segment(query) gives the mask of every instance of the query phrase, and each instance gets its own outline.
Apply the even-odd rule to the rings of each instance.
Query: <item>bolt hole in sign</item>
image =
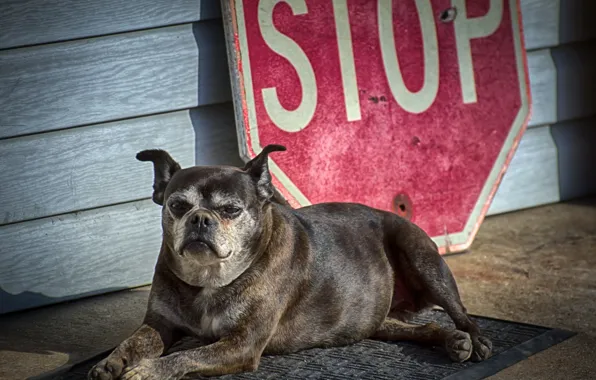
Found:
[[[502,176],[526,127],[530,112],[530,100],[527,69],[518,0],[222,0],[241,156],[251,159],[268,144],[283,144],[289,151],[272,155],[270,165],[275,185],[294,207],[330,201],[356,202],[392,212],[410,219],[426,231],[438,245],[441,253],[463,251],[469,247],[485,215]]]

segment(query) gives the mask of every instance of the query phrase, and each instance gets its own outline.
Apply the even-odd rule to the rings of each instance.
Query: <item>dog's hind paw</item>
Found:
[[[465,332],[458,330],[454,330],[450,332],[445,341],[445,347],[449,356],[453,361],[458,362],[463,362],[469,359],[472,355],[473,351],[473,347],[472,340],[469,334]]]
[[[472,339],[473,344],[473,348],[472,361],[476,362],[484,360],[491,356],[492,348],[492,342],[487,338],[483,336],[479,336]]]

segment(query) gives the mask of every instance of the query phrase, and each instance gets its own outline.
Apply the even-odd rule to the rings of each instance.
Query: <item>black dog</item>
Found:
[[[183,169],[163,150],[142,151],[136,156],[140,161],[153,161],[155,174],[153,200],[162,207],[163,241],[155,273],[144,324],[89,373],[89,379],[178,379],[187,374],[218,375],[257,370],[262,353],[283,354],[314,347],[345,345],[367,338],[420,341],[444,345],[449,356],[455,361],[482,360],[490,356],[491,344],[467,315],[451,273],[432,240],[416,225],[396,215],[357,204],[331,203],[293,209],[275,193],[268,168],[268,153],[285,150],[283,146],[269,145],[242,169],[233,167],[194,167]],[[441,305],[455,322],[457,330],[445,330],[435,324],[413,325],[405,322],[407,317],[432,305]],[[184,335],[193,335],[210,342],[205,346],[160,357],[170,346]]]

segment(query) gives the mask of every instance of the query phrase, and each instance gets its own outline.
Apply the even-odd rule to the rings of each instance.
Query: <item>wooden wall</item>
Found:
[[[527,130],[497,192],[489,211],[490,215],[596,194],[596,176],[592,174],[596,165],[596,24],[589,18],[596,13],[596,2],[591,0],[520,0],[527,53],[533,103],[532,116]]]
[[[0,314],[91,294],[150,283],[160,241],[159,207],[151,202],[152,166],[135,160],[135,153],[143,149],[161,147],[169,150],[185,166],[201,163],[222,163],[239,164],[224,37],[219,2],[212,0],[25,0],[0,1]]]
[[[16,310],[149,283],[160,242],[159,207],[151,203],[152,165],[135,161],[135,153],[142,149],[160,147],[170,150],[183,166],[195,164],[239,164],[235,127],[219,3],[214,0],[27,0],[0,2],[0,198],[0,314]],[[596,9],[593,0],[556,1],[548,0],[521,0],[534,106],[532,120],[489,212],[495,214],[596,193],[596,180],[591,163],[596,162],[595,94],[596,90],[596,29],[590,17]]]

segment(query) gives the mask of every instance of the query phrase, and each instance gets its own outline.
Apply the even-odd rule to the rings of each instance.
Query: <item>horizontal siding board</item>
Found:
[[[530,129],[526,131],[496,193],[488,213],[489,215],[503,213],[560,201],[565,201],[596,194],[596,177],[594,173],[596,169],[596,118],[588,118],[556,124],[551,126],[542,126]]]
[[[519,0],[524,34],[525,48],[529,50],[534,49],[555,46],[559,44],[559,34],[560,4],[561,0]],[[582,0],[572,0],[575,1],[584,1]]]
[[[220,72],[227,72],[227,63],[222,26],[220,21],[206,21],[194,25],[190,24],[83,40],[25,48],[0,51],[0,138],[29,134],[194,107],[200,105],[230,101],[229,77]],[[200,83],[199,72],[202,78],[213,78],[204,85]],[[211,62],[204,68],[200,67],[200,62]],[[194,36],[209,35],[209,39]]]
[[[533,126],[549,124],[596,115],[596,109],[594,105],[596,101],[596,41],[559,46],[551,49],[539,50],[528,53],[528,61],[532,98],[532,115],[528,125]]]
[[[150,196],[153,177],[152,165],[136,161],[135,156],[138,151],[151,148],[167,149],[184,168],[198,163],[204,165],[226,164],[241,165],[237,149],[233,108],[228,104],[199,107],[190,111],[180,111],[158,115],[10,139],[0,140],[0,151],[3,157],[0,161],[0,215],[0,225],[141,199]]]
[[[45,296],[39,293],[29,292],[25,292],[14,295],[4,291],[0,288],[0,314],[42,306],[49,305],[85,297],[103,294],[128,289],[128,287],[121,287],[105,288],[85,293],[62,297],[51,297]]]
[[[596,12],[596,2],[592,0],[520,0],[526,50],[530,50],[556,46],[562,44],[587,40],[596,38],[596,25],[593,20],[593,16]]]
[[[198,66],[200,66],[198,84],[198,105],[226,102],[230,101],[232,97],[227,58],[227,53],[223,25],[218,22],[218,28],[202,28],[200,23],[194,25],[194,30],[195,38],[199,47],[199,59]]]
[[[532,98],[532,111],[531,118],[529,122],[530,126],[542,125],[555,122],[557,118],[556,107],[557,99],[556,76],[556,69],[549,50],[545,49],[529,53],[527,57],[530,86]]]
[[[1,224],[9,223],[138,199],[150,197],[153,175],[151,165],[139,162],[134,158],[137,152],[144,149],[159,147],[169,149],[185,165],[194,165],[194,132],[187,112],[173,113],[67,130],[12,139],[0,140],[0,150],[4,156],[0,163],[0,206]]]
[[[194,127],[196,139],[196,149],[195,162],[199,165],[220,165],[245,166],[239,155],[236,133],[235,116],[232,103],[225,103],[210,106],[197,108],[190,110],[190,117]]]
[[[569,120],[591,115],[596,113],[596,42],[582,43],[570,45],[564,45],[551,50],[552,57],[556,68],[557,104],[557,120]]]
[[[557,158],[560,166],[559,175],[559,183],[561,200],[569,200],[596,194],[596,119],[590,119],[576,120],[552,126],[552,133],[557,149]]]
[[[559,44],[564,44],[592,39],[596,39],[596,24],[594,21],[594,15],[596,15],[596,2],[593,0],[560,0],[559,23]],[[542,0],[545,4],[550,0]]]
[[[192,22],[222,17],[218,1],[212,0],[6,0],[0,2],[0,24],[2,28],[0,35],[0,49],[97,36]]]
[[[557,149],[551,135],[549,125],[527,130],[521,140],[518,148],[501,182],[489,209],[488,215],[501,213],[559,201],[558,174]]]
[[[46,299],[43,303],[48,303],[47,298],[54,299],[70,298],[106,289],[127,288],[150,283],[160,246],[161,234],[160,207],[147,200],[120,205],[0,227],[0,290],[11,295],[17,295],[25,292],[29,295],[36,294]],[[12,305],[4,305],[3,309],[9,309]]]

